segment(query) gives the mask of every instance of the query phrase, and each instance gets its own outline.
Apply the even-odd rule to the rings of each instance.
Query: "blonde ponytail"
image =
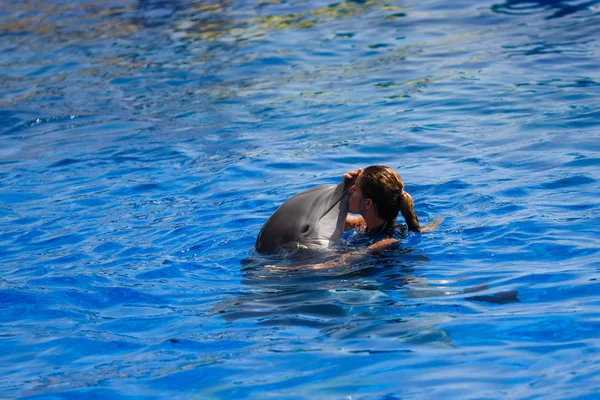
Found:
[[[399,210],[404,218],[406,222],[409,231],[421,232],[422,230],[419,224],[418,219],[414,211],[414,203],[412,198],[408,192],[402,191],[399,197],[398,206]]]
[[[414,202],[412,198],[408,192],[402,191],[398,199],[398,207],[406,222],[409,231],[420,232],[425,232],[437,229],[443,220],[443,217],[435,219],[435,220],[423,226],[420,226],[418,219],[414,210]]]

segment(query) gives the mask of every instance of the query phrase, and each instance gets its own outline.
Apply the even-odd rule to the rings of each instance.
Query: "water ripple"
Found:
[[[219,398],[314,397],[405,398],[424,397],[591,397],[595,396],[598,317],[598,159],[599,84],[597,39],[598,1],[385,2],[381,1],[317,2],[210,2],[142,0],[79,4],[7,2],[0,16],[0,100],[0,319],[0,397],[185,398],[196,395]],[[400,171],[421,222],[446,217],[438,231],[405,235],[398,247],[378,255],[364,255],[339,268],[315,269],[305,266],[358,249],[340,247],[318,255],[262,256],[253,253],[256,235],[266,218],[287,198],[314,185],[338,183],[344,171],[372,164],[387,164]]]

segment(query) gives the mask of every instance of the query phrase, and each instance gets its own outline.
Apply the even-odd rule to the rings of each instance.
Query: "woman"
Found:
[[[362,216],[346,216],[345,230],[349,230],[357,228],[369,235],[374,236],[390,233],[396,225],[396,219],[399,212],[403,215],[409,231],[423,232],[436,229],[444,218],[437,219],[425,226],[421,226],[414,211],[414,203],[410,194],[404,191],[404,185],[399,174],[388,166],[375,165],[366,168],[365,170],[359,169],[345,173],[343,179],[354,180],[354,184],[349,190],[349,213],[359,214]],[[374,243],[367,248],[367,252],[376,252],[398,242],[389,236]]]
[[[346,216],[345,225],[345,231],[357,229],[365,235],[357,235],[357,242],[362,243],[367,239],[372,242],[365,250],[369,253],[375,253],[388,248],[396,244],[398,240],[393,238],[397,226],[396,219],[400,212],[403,216],[409,231],[424,232],[436,229],[444,219],[439,218],[424,226],[420,225],[414,210],[414,204],[411,196],[404,189],[404,185],[399,174],[387,166],[376,165],[365,168],[347,172],[343,177],[344,180],[353,180],[353,184],[349,189],[349,201],[348,212],[354,214],[360,214],[360,216]],[[349,251],[337,259],[321,263],[306,265],[299,268],[309,268],[318,269],[333,268],[347,264],[364,256],[364,251]],[[279,269],[290,269],[280,267],[270,266]]]

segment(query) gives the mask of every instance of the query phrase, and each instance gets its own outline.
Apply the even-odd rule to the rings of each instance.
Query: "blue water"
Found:
[[[453,398],[594,398],[600,390],[600,1],[431,1],[185,1],[8,1],[0,8],[0,398],[334,398],[338,399]],[[421,222],[446,217],[436,232],[408,235],[397,249],[331,270],[277,270],[256,258],[252,247],[263,222],[285,199],[313,185],[338,182],[345,171],[374,164],[387,164],[400,171]]]

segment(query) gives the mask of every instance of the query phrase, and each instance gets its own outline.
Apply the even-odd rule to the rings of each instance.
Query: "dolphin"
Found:
[[[345,221],[348,210],[348,189],[353,185],[353,180],[345,180],[337,185],[320,185],[297,194],[286,201],[270,216],[261,229],[256,241],[255,247],[258,252],[265,253],[276,253],[282,248],[295,248],[302,247],[313,249],[326,247],[341,238],[344,232]]]

